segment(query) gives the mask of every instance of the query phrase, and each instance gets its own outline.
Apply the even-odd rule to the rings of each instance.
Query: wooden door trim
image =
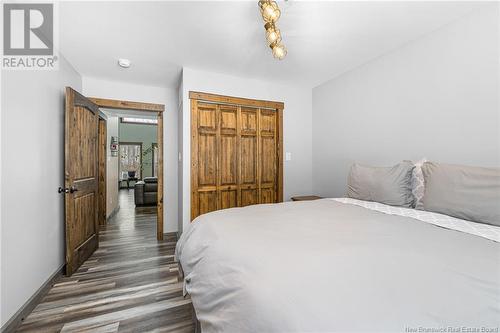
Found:
[[[163,240],[163,219],[163,189],[164,185],[163,148],[163,113],[165,110],[165,104],[158,104],[132,101],[118,100],[93,97],[89,97],[89,99],[99,107],[113,109],[122,109],[149,112],[157,112],[157,133],[158,155],[158,186],[157,209],[157,240]]]
[[[191,91],[189,93],[189,98],[196,100],[212,102],[217,103],[230,104],[242,106],[249,106],[258,108],[279,109],[284,110],[284,102],[269,101],[236,97],[201,92]]]
[[[163,234],[164,230],[163,225],[164,218],[163,211],[163,196],[164,178],[163,155],[163,113],[158,111],[157,120],[158,124],[157,129],[158,158],[158,172],[157,177],[158,181],[157,204],[157,240],[163,240]]]
[[[112,109],[137,110],[136,111],[160,112],[164,112],[165,108],[164,104],[147,103],[143,102],[130,101],[110,99],[101,98],[93,97],[89,97],[87,98],[100,107]]]
[[[99,130],[98,135],[99,157],[99,168],[98,172],[99,176],[98,182],[99,200],[99,224],[102,225],[106,224],[107,202],[107,157],[106,153],[107,141],[107,120],[99,116]],[[103,175],[104,181],[101,185],[100,178]],[[104,123],[103,133],[101,131],[101,124]],[[100,151],[103,146],[104,150]]]

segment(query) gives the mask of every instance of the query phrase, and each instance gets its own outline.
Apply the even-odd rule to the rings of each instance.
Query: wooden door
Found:
[[[77,269],[98,247],[98,129],[99,111],[97,105],[67,86],[66,91],[65,126],[65,193],[66,267],[66,275],[72,275]]]
[[[241,159],[240,160],[240,187],[239,187],[241,202],[240,206],[246,206],[259,203],[258,167],[258,133],[257,129],[258,109],[247,107],[241,107],[239,124],[240,128],[240,144],[239,146]]]
[[[276,125],[277,123],[277,111],[262,109],[258,111],[260,112],[258,129],[259,133],[259,152],[258,156],[259,160],[258,166],[259,180],[259,203],[273,203],[277,202],[277,183],[278,179],[277,166],[277,150],[278,146]]]
[[[218,164],[218,146],[217,139],[220,134],[218,123],[217,105],[213,104],[201,103],[194,101],[192,107],[192,117],[191,124],[193,153],[196,157],[192,159],[191,177],[192,185],[192,219],[202,214],[217,210],[219,206],[217,190],[218,180],[217,174]]]
[[[217,181],[218,209],[225,209],[239,206],[238,191],[238,132],[237,119],[238,107],[230,105],[218,105],[217,109],[219,124],[217,139],[218,147],[218,158]]]

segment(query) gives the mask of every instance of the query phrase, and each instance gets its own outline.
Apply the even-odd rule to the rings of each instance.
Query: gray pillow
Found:
[[[395,206],[412,207],[414,200],[412,193],[411,181],[414,164],[408,161],[404,161],[392,167],[376,167],[353,164],[348,177],[348,197],[361,200],[378,202]]]
[[[425,210],[444,214],[462,219],[500,226],[500,168],[489,168],[475,167],[441,164],[430,162],[425,162],[422,167],[425,184],[425,190],[423,200],[423,205]]]

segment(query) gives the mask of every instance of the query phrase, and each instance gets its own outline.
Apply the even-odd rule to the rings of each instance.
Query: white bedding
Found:
[[[498,242],[500,242],[500,227],[486,224],[468,221],[452,217],[447,215],[420,210],[408,208],[391,206],[376,202],[365,201],[349,198],[333,198],[331,199],[343,203],[357,205],[372,210],[382,212],[388,214],[414,218],[423,222],[430,223],[445,228],[467,233],[478,236]]]
[[[349,331],[404,332],[421,327],[439,329],[445,327],[474,327],[499,328],[500,321],[500,244],[490,239],[443,228],[414,219],[420,212],[385,210],[384,206],[370,207],[370,203],[326,199],[313,201],[251,206],[218,211],[200,216],[183,233],[177,245],[176,256],[180,261],[185,274],[185,289],[191,296],[203,332],[344,332]],[[406,214],[418,214],[412,217],[402,216]]]

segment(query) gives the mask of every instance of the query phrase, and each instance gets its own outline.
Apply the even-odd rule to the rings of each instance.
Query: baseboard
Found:
[[[109,215],[106,219],[107,221],[112,218],[117,214],[120,209],[120,207],[118,204],[116,208],[115,206],[115,208]]]
[[[64,269],[64,264],[59,269],[50,276],[45,282],[23,305],[1,328],[1,333],[9,333],[14,332],[22,322],[33,310],[40,302],[42,299],[48,292],[57,279],[61,277]]]
[[[175,236],[175,241],[178,241],[179,237],[178,239],[178,233],[176,232],[165,232],[164,234],[163,232],[164,239],[171,236]]]

